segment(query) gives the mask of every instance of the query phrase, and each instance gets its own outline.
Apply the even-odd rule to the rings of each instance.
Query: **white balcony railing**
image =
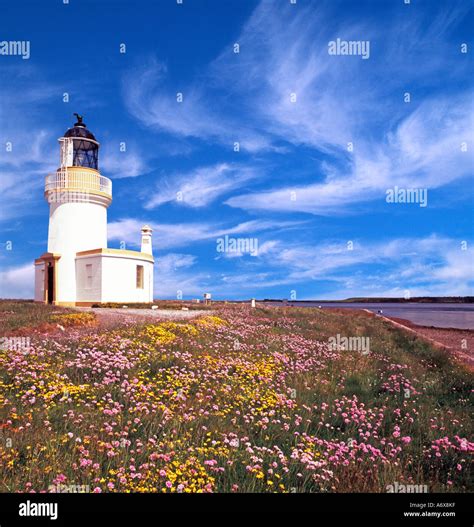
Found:
[[[90,171],[73,168],[69,169],[65,168],[46,176],[45,185],[45,192],[61,190],[92,192],[100,192],[112,196],[112,181],[106,177]]]

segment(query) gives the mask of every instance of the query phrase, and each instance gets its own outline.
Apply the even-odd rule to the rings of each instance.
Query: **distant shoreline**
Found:
[[[291,304],[324,303],[326,304],[331,303],[337,304],[338,303],[450,303],[457,304],[474,303],[474,296],[467,296],[465,297],[414,297],[409,299],[401,298],[373,297],[375,298],[362,297],[360,298],[353,298],[338,300],[324,300],[320,299],[310,300],[296,300],[274,299],[264,299],[260,302],[269,303],[284,303]]]

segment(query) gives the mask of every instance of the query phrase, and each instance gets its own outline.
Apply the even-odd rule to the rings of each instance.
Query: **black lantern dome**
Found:
[[[73,166],[81,166],[98,170],[98,156],[99,144],[96,140],[95,136],[87,129],[82,116],[76,113],[77,121],[73,127],[67,130],[64,135],[65,138],[71,138],[73,141]]]

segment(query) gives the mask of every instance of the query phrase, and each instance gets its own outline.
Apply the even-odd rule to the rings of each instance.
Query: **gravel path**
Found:
[[[158,309],[154,310],[150,309],[116,308],[96,308],[85,307],[76,309],[86,312],[93,312],[96,316],[101,327],[110,327],[118,325],[133,323],[139,321],[141,322],[163,320],[183,320],[192,319],[201,316],[212,314],[210,310],[188,310]]]

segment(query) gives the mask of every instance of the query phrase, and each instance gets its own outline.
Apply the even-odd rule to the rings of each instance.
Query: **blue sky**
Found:
[[[43,2],[0,0],[2,14],[0,40],[28,40],[31,47],[30,58],[0,55],[0,176],[1,297],[33,297],[33,260],[47,250],[48,207],[43,198],[44,175],[55,170],[60,160],[57,139],[74,123],[72,113],[79,112],[100,143],[100,172],[114,181],[114,200],[109,210],[109,246],[139,249],[140,227],[146,222],[154,228],[155,298],[194,298],[209,290],[215,298],[260,298],[333,299],[359,296],[474,295],[473,224],[473,1],[425,0],[320,1],[182,0],[128,1],[52,0]],[[387,190],[394,188],[427,190],[428,203],[386,203]],[[329,54],[328,43],[336,40],[369,42],[370,56]],[[258,254],[217,251],[218,239],[225,237],[257,240]],[[12,143],[11,153],[3,146]]]

